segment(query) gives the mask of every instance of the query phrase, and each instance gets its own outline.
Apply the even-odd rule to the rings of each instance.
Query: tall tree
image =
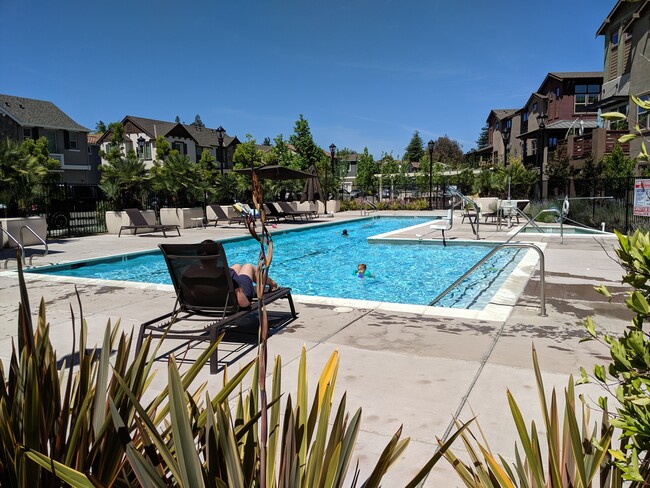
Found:
[[[405,149],[405,153],[403,159],[407,162],[420,162],[425,153],[423,140],[416,129],[408,145]]]
[[[96,133],[103,133],[107,131],[107,128],[105,124],[102,120],[99,120],[96,125],[95,130]]]
[[[434,162],[438,162],[450,167],[457,167],[462,164],[464,158],[464,154],[460,145],[457,141],[451,139],[447,136],[443,136],[438,138],[435,142],[433,157]]]
[[[180,123],[180,117],[177,115],[175,118],[175,122],[178,123]]]
[[[263,140],[263,141],[262,145],[269,146],[271,146],[271,139],[269,137],[265,137]]]
[[[365,194],[371,193],[377,187],[377,179],[375,175],[377,172],[377,166],[372,155],[369,152],[367,147],[365,147],[363,152],[360,156],[357,163],[357,174],[355,178],[355,185],[363,190]]]
[[[283,139],[283,135],[279,134],[274,140],[275,144],[265,156],[265,163],[270,164],[294,167],[297,169],[297,164],[294,156],[291,152],[286,141]]]
[[[486,123],[482,128],[478,138],[476,142],[476,147],[477,149],[481,149],[488,146],[489,144],[489,125]]]
[[[300,169],[304,170],[308,169],[310,165],[317,163],[325,158],[325,154],[321,148],[314,142],[310,129],[308,121],[300,114],[299,118],[296,122],[294,128],[294,133],[290,136],[289,141],[295,148],[297,154],[296,158]]]
[[[205,124],[203,123],[199,114],[197,114],[194,119],[194,121],[189,125],[202,128],[205,128]]]

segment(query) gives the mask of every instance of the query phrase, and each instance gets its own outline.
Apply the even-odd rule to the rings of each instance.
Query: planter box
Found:
[[[327,201],[327,209],[328,213],[335,213],[340,211],[340,201],[331,199]],[[316,203],[318,207],[318,211],[317,211],[319,215],[325,215],[325,208],[323,202],[317,201]]]
[[[160,216],[161,224],[166,225],[178,225],[183,229],[192,228],[192,218],[203,218],[203,209],[199,207],[192,208],[160,208]]]
[[[126,226],[131,225],[131,221],[126,213],[121,211],[110,211],[105,213],[105,218],[107,230],[109,234],[118,234],[120,230],[121,226]],[[155,224],[155,213],[153,210],[141,211],[141,212],[147,222],[151,224]],[[123,234],[133,234],[134,230],[123,231]]]
[[[0,220],[0,226],[8,232],[20,243],[20,229],[25,225],[31,228],[41,239],[46,240],[47,232],[47,225],[45,217],[35,216],[30,217],[6,218]],[[26,246],[43,244],[30,232],[26,230],[23,233],[24,240],[23,245]],[[6,236],[5,233],[0,231],[2,235],[1,241],[2,245],[0,247],[10,247],[14,248],[18,246]]]
[[[313,202],[293,202],[292,205],[297,211],[311,211],[318,212],[317,204]],[[329,208],[329,201],[328,203],[328,210]]]

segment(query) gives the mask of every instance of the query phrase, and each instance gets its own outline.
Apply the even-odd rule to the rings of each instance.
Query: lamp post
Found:
[[[220,172],[223,177],[224,171],[224,146],[223,146],[225,130],[222,126],[219,126],[216,130],[217,134],[220,151],[220,156],[219,154],[220,162]]]
[[[139,150],[139,154],[140,158],[144,159],[144,152],[145,140],[141,135],[137,140],[137,142]]]
[[[334,178],[334,163],[336,147],[333,143],[329,145],[331,159],[330,164],[331,162],[332,181]],[[326,167],[326,175],[325,180],[326,184],[325,193],[325,212],[327,215],[327,202],[329,198],[328,180],[327,173],[327,165]]]
[[[510,139],[511,133],[511,131],[510,127],[505,126],[502,131],[501,134],[503,140],[504,148],[504,167],[508,165],[508,147]]]
[[[434,141],[430,140],[427,144],[430,158],[430,163],[429,186],[429,210],[433,210],[432,188],[433,186],[433,153],[435,145]]]
[[[545,142],[544,138],[545,136],[545,123],[548,117],[543,111],[537,115],[536,119],[540,130],[540,140],[537,149],[537,154],[539,173],[539,196],[540,200],[542,199],[543,185],[543,170]]]

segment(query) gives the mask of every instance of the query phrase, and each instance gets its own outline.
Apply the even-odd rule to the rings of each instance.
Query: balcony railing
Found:
[[[571,155],[572,159],[582,159],[592,154],[598,160],[605,154],[610,154],[616,144],[620,145],[625,155],[629,155],[630,151],[629,142],[619,144],[618,139],[629,132],[622,130],[614,130],[596,129],[595,131],[581,136],[577,136],[573,137],[573,141]]]

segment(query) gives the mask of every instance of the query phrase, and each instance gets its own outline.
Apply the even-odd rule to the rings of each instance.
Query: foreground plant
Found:
[[[558,399],[554,388],[548,404],[536,353],[533,347],[533,361],[541,411],[544,422],[544,431],[540,431],[533,420],[529,428],[513,395],[508,390],[507,395],[512,417],[518,433],[519,443],[515,445],[515,462],[511,464],[500,455],[495,455],[485,440],[481,442],[470,430],[461,434],[470,462],[463,462],[450,450],[445,455],[467,487],[558,487],[588,488],[599,480],[601,488],[612,488],[622,486],[620,474],[612,462],[608,451],[612,436],[612,429],[605,416],[599,425],[589,426],[590,411],[581,395],[578,409],[576,402],[573,379],[571,377],[564,393],[564,402]],[[546,442],[539,440],[544,437],[542,432],[546,432]],[[564,413],[557,406],[563,403]]]

